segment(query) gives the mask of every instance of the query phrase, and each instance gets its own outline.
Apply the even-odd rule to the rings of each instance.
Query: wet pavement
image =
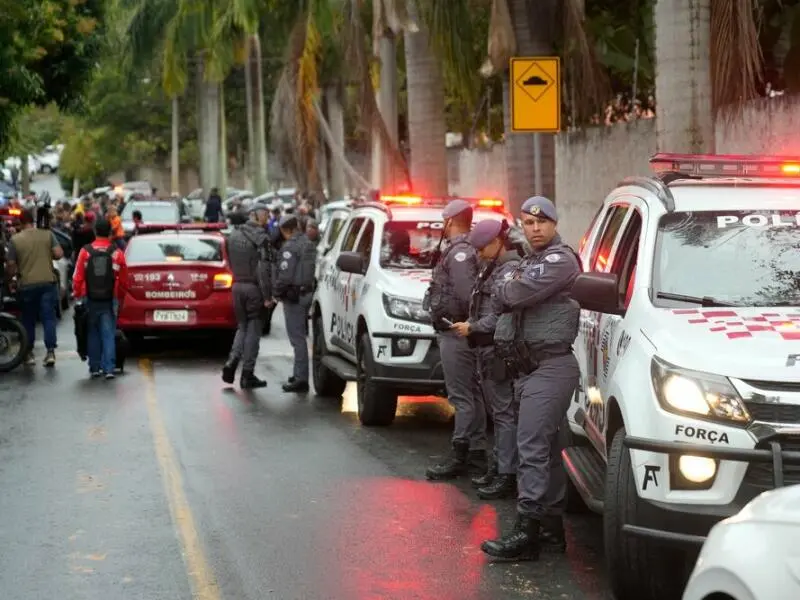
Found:
[[[290,373],[291,353],[278,312],[271,336],[263,339],[259,371],[271,384],[251,394],[226,388],[219,378],[220,352],[213,342],[148,343],[129,363],[125,375],[112,382],[88,381],[85,364],[76,355],[69,316],[61,324],[57,369],[48,372],[41,366],[0,376],[0,596],[5,600],[56,598],[63,600],[263,600],[607,600],[603,578],[601,522],[594,515],[568,519],[568,554],[522,565],[487,563],[478,545],[513,518],[513,502],[486,503],[476,499],[468,485],[432,484],[424,480],[425,465],[448,450],[450,410],[438,399],[406,399],[392,428],[366,429],[357,424],[354,390],[348,390],[343,403],[281,393],[280,384]]]

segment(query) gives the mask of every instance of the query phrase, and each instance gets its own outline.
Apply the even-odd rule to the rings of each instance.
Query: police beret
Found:
[[[298,226],[298,219],[296,215],[292,214],[284,214],[279,221],[279,228],[290,228]]]
[[[252,214],[258,211],[269,211],[269,207],[267,205],[260,203],[254,203],[250,206],[249,211],[249,213]]]
[[[472,207],[470,203],[462,199],[457,199],[449,202],[445,207],[442,214],[444,219],[449,219],[454,217],[467,211],[472,212]]]
[[[541,216],[558,223],[558,216],[555,206],[551,200],[541,196],[535,196],[527,199],[522,205],[521,212],[530,214],[536,216]]]
[[[493,240],[497,238],[502,230],[502,222],[494,219],[488,219],[480,222],[476,225],[470,234],[468,240],[471,245],[479,251],[489,245]]]

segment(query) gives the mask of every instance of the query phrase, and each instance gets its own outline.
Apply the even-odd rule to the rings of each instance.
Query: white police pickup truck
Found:
[[[432,199],[410,196],[382,196],[380,202],[360,202],[351,208],[341,230],[320,260],[312,312],[313,357],[312,364],[313,383],[317,394],[330,397],[340,397],[348,381],[357,381],[358,417],[366,426],[385,426],[393,423],[399,395],[427,395],[444,392],[444,380],[438,348],[429,315],[422,307],[422,300],[431,278],[431,265],[442,235],[442,211],[449,198]],[[506,219],[513,223],[500,199],[474,199],[474,220]]]
[[[569,415],[572,444],[563,451],[564,464],[575,489],[588,506],[604,515],[605,551],[611,585],[618,600],[662,600],[679,597],[699,548],[713,524],[734,514],[762,491],[800,480],[800,160],[735,156],[658,155],[650,161],[657,176],[626,179],[605,200],[579,248],[585,271],[578,277],[572,292],[583,308],[576,350],[583,376]],[[746,546],[731,551],[749,552]]]

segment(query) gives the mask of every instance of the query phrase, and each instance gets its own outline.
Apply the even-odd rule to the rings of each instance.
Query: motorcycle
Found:
[[[2,248],[0,252],[0,373],[6,373],[12,371],[20,365],[31,350],[31,343],[21,321],[13,314],[6,311],[6,303],[14,303],[12,282],[7,281],[4,267],[5,259],[5,242],[8,238],[6,229],[3,223],[0,223],[0,244]]]

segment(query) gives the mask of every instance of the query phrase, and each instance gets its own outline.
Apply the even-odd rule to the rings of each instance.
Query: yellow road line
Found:
[[[147,409],[157,457],[160,467],[172,519],[178,531],[182,547],[184,560],[193,591],[193,599],[198,600],[220,600],[219,588],[207,560],[184,489],[180,469],[169,439],[155,389],[152,364],[149,359],[143,358],[139,360],[140,368],[145,377],[146,383],[145,393]]]

